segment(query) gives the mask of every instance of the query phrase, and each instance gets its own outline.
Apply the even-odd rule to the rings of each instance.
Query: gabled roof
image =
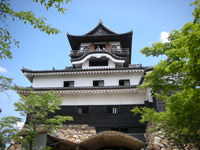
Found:
[[[68,33],[67,34],[68,39],[72,50],[79,50],[81,43],[87,43],[104,42],[111,42],[116,41],[120,42],[121,46],[121,48],[128,48],[129,50],[129,54],[125,57],[127,57],[127,64],[130,64],[131,62],[131,57],[132,41],[132,37],[133,31],[132,31],[125,33],[121,33],[119,34],[111,30],[105,26],[103,24],[101,20],[98,25],[93,29],[87,33],[83,35],[72,35]]]
[[[93,29],[84,35],[82,36],[90,36],[105,35],[110,35],[117,34],[117,33],[111,30],[105,26],[104,26],[102,21],[100,20],[99,24]]]
[[[128,32],[119,34],[111,30],[105,26],[103,24],[101,20],[100,23],[93,29],[87,33],[83,35],[74,35],[67,33],[67,35],[70,45],[73,51],[74,50],[78,50],[80,46],[80,44],[86,42],[84,43],[91,42],[103,42],[108,41],[106,42],[116,41],[120,41],[122,45],[123,46],[130,49],[130,53],[131,52],[132,42],[132,37],[133,31]]]

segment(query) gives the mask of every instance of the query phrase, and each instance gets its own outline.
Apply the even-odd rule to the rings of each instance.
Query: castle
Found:
[[[144,67],[140,64],[131,64],[132,42],[133,31],[125,33],[119,34],[109,29],[100,21],[98,25],[86,34],[79,36],[67,34],[68,39],[72,50],[70,55],[72,66],[59,70],[54,68],[51,70],[34,70],[23,68],[22,71],[27,78],[32,84],[31,89],[38,93],[40,93],[52,90],[60,95],[63,100],[61,106],[61,110],[56,114],[61,115],[68,115],[74,118],[74,122],[67,122],[61,130],[55,135],[41,135],[36,141],[39,146],[48,145],[52,145],[50,148],[58,150],[70,150],[74,149],[87,150],[118,150],[141,149],[144,145],[145,140],[144,136],[146,125],[139,123],[140,117],[139,115],[134,116],[130,110],[137,106],[142,107],[146,106],[151,108],[155,101],[153,100],[149,89],[145,90],[139,89],[138,86],[142,84],[144,80],[143,76],[153,68],[149,67]],[[26,93],[26,90],[21,90],[20,93]]]

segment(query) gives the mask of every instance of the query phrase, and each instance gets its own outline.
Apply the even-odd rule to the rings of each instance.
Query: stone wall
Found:
[[[55,134],[52,136],[55,136],[62,139],[68,140],[75,143],[79,143],[84,140],[90,137],[91,136],[95,135],[96,133],[95,127],[88,126],[87,124],[82,124],[84,125],[67,125],[63,126],[63,128],[57,130]]]
[[[11,141],[11,144],[8,148],[8,150],[21,150],[21,144],[17,143],[13,141],[12,143]]]
[[[82,124],[84,125],[65,125],[61,128],[56,130],[56,132],[51,135],[61,139],[70,141],[71,142],[75,143],[79,143],[84,140],[90,137],[91,136],[95,135],[96,133],[95,127],[88,126],[87,124]],[[21,150],[21,144],[15,143],[17,142],[12,142],[8,149],[9,150]]]
[[[147,150],[179,150],[179,149],[174,147],[172,142],[168,141],[165,137],[165,136],[161,134],[161,130],[160,132],[148,133],[148,129],[152,128],[152,124],[148,124],[147,127],[147,133],[145,134],[147,147]],[[187,145],[184,150],[199,150],[196,148],[192,145]]]

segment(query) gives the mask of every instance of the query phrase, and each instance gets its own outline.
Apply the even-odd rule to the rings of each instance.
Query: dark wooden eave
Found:
[[[62,90],[66,91],[77,90],[98,90],[111,89],[115,90],[113,89],[135,89],[139,86],[137,85],[131,85],[127,86],[102,86],[96,87],[92,86],[78,87],[41,87],[37,88],[29,87],[16,87],[16,89],[18,89],[20,91],[31,91],[29,90],[36,91],[58,91]]]
[[[147,72],[153,70],[153,68],[151,67],[144,67],[135,65],[135,66],[130,67],[126,67],[112,68],[101,68],[85,69],[78,69],[71,67],[67,67],[64,69],[54,69],[54,68],[51,70],[33,70],[25,68],[22,68],[21,70],[28,79],[31,83],[32,82],[35,75],[35,74],[40,73],[40,74],[47,73],[65,73],[66,71],[66,73],[70,72],[68,73],[75,72],[73,73],[78,72],[76,73],[81,72],[85,72],[102,71],[112,71],[129,70],[141,70],[141,69],[145,71],[143,72]]]
[[[153,70],[153,68],[151,67],[144,66],[146,67],[141,66],[137,67],[138,66],[134,67],[134,66],[132,67],[126,67],[110,68],[101,68],[85,69],[79,69],[78,67],[78,69],[71,67],[66,67],[66,69],[60,69],[44,70],[35,70],[24,68],[21,69],[22,73],[46,73],[61,72],[76,72],[91,71],[107,71],[111,70],[109,71],[116,70],[131,70],[144,69],[145,73],[146,72]]]
[[[67,36],[72,49],[73,50],[78,50],[81,43],[94,42],[103,42],[107,41],[108,42],[117,41],[121,42],[122,46],[122,47],[131,49],[132,40],[132,36],[133,32],[131,31],[126,33],[120,34],[104,35],[100,35],[92,36],[94,35],[88,36],[82,36],[72,35],[68,33]]]

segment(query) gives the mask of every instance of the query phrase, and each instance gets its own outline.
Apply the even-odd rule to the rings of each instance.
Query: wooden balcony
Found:
[[[82,56],[88,53],[93,52],[107,52],[113,54],[117,56],[126,56],[130,54],[129,49],[130,48],[122,48],[120,49],[113,49],[109,50],[105,49],[94,49],[78,50],[72,50],[70,54],[71,57],[73,58],[77,58]]]

